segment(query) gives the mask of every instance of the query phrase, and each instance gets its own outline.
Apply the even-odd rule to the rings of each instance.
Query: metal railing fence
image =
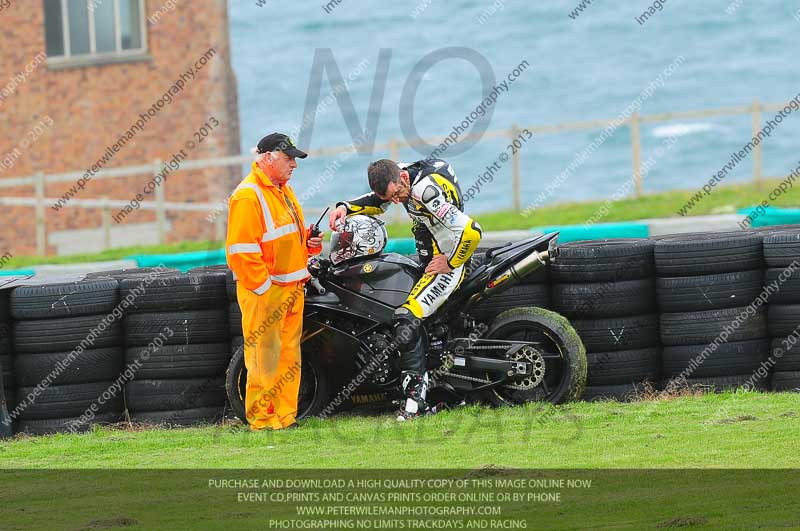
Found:
[[[621,124],[616,120],[608,119],[568,122],[550,125],[537,125],[521,126],[514,124],[508,129],[487,131],[481,135],[469,134],[458,142],[483,138],[507,138],[513,140],[524,127],[535,135],[591,129],[603,129],[613,125],[629,128],[631,136],[631,151],[632,173],[637,197],[643,194],[641,124],[713,117],[751,114],[752,118],[752,131],[754,138],[762,128],[762,112],[779,112],[785,105],[763,104],[756,100],[750,106],[745,106],[643,115],[634,113]],[[56,203],[59,198],[44,197],[46,184],[75,181],[83,176],[84,170],[55,174],[38,173],[31,176],[0,178],[0,188],[33,186],[33,197],[0,197],[0,206],[26,206],[35,208],[37,255],[44,256],[47,245],[47,225],[48,205]],[[154,201],[141,202],[140,209],[155,210],[159,242],[165,242],[166,213],[173,211],[213,212],[220,203],[192,203],[166,202],[164,184],[156,188]],[[110,247],[111,208],[124,208],[130,201],[105,198],[92,199],[71,199],[62,208],[102,209],[102,224],[106,247]],[[253,154],[242,154],[235,156],[184,161],[174,173],[215,168],[241,166],[252,162]],[[146,174],[156,175],[164,169],[162,162],[157,160],[149,164],[103,169],[93,176],[92,181]],[[399,160],[399,149],[442,143],[446,137],[436,137],[411,142],[391,137],[387,142],[374,144],[374,152],[386,152],[392,160]],[[522,177],[520,154],[518,149],[512,156],[512,209],[519,213],[522,209],[521,187]],[[757,183],[762,182],[763,149],[761,143],[753,148],[752,165],[752,178]],[[334,156],[351,149],[350,145],[309,150],[309,154],[316,156]],[[225,215],[216,215],[214,221],[216,239],[224,239]],[[321,208],[318,212],[310,211],[308,217],[321,213]]]

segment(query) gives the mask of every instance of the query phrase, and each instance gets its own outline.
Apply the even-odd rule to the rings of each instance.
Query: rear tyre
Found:
[[[544,359],[545,365],[545,373],[542,382],[532,389],[521,390],[498,386],[487,389],[482,395],[493,406],[508,405],[519,405],[536,401],[546,401],[555,404],[578,399],[583,392],[587,377],[587,365],[586,350],[578,334],[565,317],[546,309],[520,307],[501,313],[492,324],[486,335],[487,339],[540,342],[544,354],[553,356]]]
[[[331,386],[324,367],[318,358],[302,355],[300,391],[298,398],[298,410],[297,419],[318,415],[328,406],[331,392]],[[247,371],[244,361],[244,349],[239,348],[234,353],[229,365],[225,384],[228,400],[235,416],[246,424],[245,398],[247,377]]]

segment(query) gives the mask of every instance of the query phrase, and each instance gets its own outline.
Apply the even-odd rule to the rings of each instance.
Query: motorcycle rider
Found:
[[[465,266],[478,246],[482,235],[480,225],[464,213],[464,201],[456,175],[451,165],[442,159],[424,159],[408,165],[385,159],[372,162],[368,169],[368,180],[372,192],[349,201],[337,203],[337,208],[329,215],[330,228],[335,231],[339,221],[352,214],[379,215],[385,213],[391,203],[402,204],[411,218],[417,251],[426,272],[411,291],[406,301],[394,314],[395,334],[401,352],[400,363],[403,390],[406,400],[397,417],[399,421],[411,419],[431,411],[426,402],[428,382],[425,346],[419,329],[424,319],[432,315],[460,285],[465,275]]]

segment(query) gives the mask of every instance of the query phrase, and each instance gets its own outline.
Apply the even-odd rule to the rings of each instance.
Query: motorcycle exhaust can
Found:
[[[549,259],[549,251],[538,252],[533,250],[529,255],[499,274],[491,280],[480,294],[482,298],[488,297],[500,291],[503,291],[520,283],[524,277],[536,270],[546,265]]]
[[[556,253],[551,250],[540,252],[534,250],[527,256],[518,262],[509,267],[489,281],[483,290],[473,295],[468,302],[469,307],[491,296],[506,290],[520,283],[524,277],[543,266],[547,265],[548,261],[555,257]]]

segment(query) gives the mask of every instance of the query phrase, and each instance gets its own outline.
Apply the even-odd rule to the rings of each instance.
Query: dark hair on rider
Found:
[[[398,166],[394,161],[386,159],[381,159],[370,164],[368,168],[368,179],[371,190],[379,195],[385,195],[389,184],[400,180],[400,170]]]

